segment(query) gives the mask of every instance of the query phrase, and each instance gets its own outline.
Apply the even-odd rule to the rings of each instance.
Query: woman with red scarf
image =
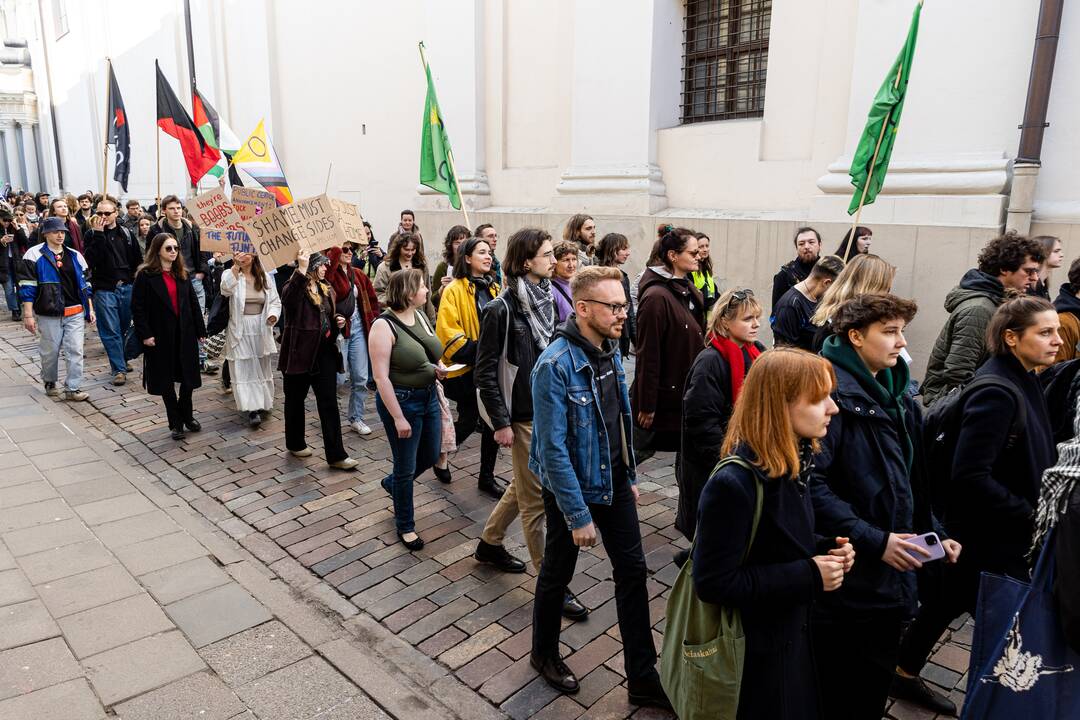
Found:
[[[715,302],[706,346],[696,358],[687,377],[683,402],[680,463],[677,467],[679,502],[675,526],[692,542],[696,528],[698,503],[702,491],[720,457],[720,452],[734,405],[752,363],[765,348],[756,340],[761,323],[762,310],[751,289],[727,290]]]
[[[372,283],[360,269],[351,266],[357,246],[348,241],[340,248],[330,248],[326,254],[331,263],[327,278],[333,288],[337,314],[347,319],[342,331],[343,344],[342,351],[351,387],[347,421],[349,426],[360,435],[369,435],[372,431],[364,420],[364,408],[368,391],[367,385],[371,376],[367,342],[371,324],[381,311]]]

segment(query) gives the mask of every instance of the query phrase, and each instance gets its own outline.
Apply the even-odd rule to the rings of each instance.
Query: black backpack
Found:
[[[953,463],[957,440],[967,399],[977,389],[989,386],[1004,388],[1012,394],[1016,403],[1017,411],[1012,420],[1004,449],[1011,449],[1026,428],[1026,403],[1021,391],[1008,380],[993,375],[981,375],[966,385],[955,388],[935,402],[924,415],[922,440],[928,468],[932,479],[930,491],[932,508],[939,518],[944,517],[952,479]]]
[[[1045,397],[1055,444],[1067,441],[1075,436],[1074,425],[1077,409],[1077,403],[1080,396],[1080,358],[1052,365],[1038,375]]]

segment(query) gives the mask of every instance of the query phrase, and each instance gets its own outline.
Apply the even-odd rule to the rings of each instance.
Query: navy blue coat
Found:
[[[734,464],[727,464],[708,480],[701,495],[693,562],[694,586],[701,601],[740,609],[746,642],[746,654],[738,714],[739,719],[777,718],[810,720],[819,717],[819,701],[811,639],[810,614],[812,605],[823,590],[821,577],[811,557],[833,547],[833,541],[815,535],[813,510],[807,489],[791,478],[775,479]],[[756,497],[755,475],[762,478],[763,504],[758,530],[745,562],[741,562],[749,539]],[[738,453],[748,460],[752,455],[741,449]]]
[[[890,416],[863,388],[850,372],[834,364],[838,384],[832,396],[840,410],[833,418],[815,461],[811,487],[817,530],[828,536],[847,536],[856,549],[856,562],[838,591],[827,594],[818,607],[825,615],[896,608],[912,615],[916,609],[917,585],[915,572],[899,572],[881,560],[890,533],[941,531],[934,524],[925,487],[924,459],[920,443],[921,411],[909,394],[903,397],[908,435],[915,445],[915,457],[910,478],[905,460],[900,434]]]

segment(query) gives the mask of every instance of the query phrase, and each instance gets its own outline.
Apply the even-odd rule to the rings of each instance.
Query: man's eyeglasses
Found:
[[[1020,268],[1026,275],[1034,277],[1038,275],[1039,269],[1037,268]]]
[[[584,301],[599,304],[605,306],[616,316],[624,315],[628,314],[629,304],[625,303],[610,303],[598,300],[585,298]]]

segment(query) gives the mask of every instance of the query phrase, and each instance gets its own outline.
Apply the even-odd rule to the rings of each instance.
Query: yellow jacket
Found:
[[[460,278],[452,281],[443,291],[437,316],[436,334],[445,347],[442,359],[445,364],[464,363],[467,367],[448,373],[448,378],[461,376],[470,371],[475,361],[480,326],[475,295],[475,285],[465,278]],[[499,294],[499,285],[493,282],[489,289],[492,299]]]

